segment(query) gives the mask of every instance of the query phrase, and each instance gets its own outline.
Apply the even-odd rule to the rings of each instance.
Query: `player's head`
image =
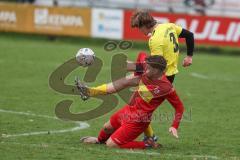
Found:
[[[131,27],[133,28],[137,28],[145,35],[149,35],[147,34],[151,33],[152,29],[157,23],[155,19],[151,16],[149,12],[141,10],[136,11],[132,16],[131,19]]]
[[[147,65],[146,66],[146,75],[150,78],[159,78],[159,76],[160,76],[164,73],[166,69],[167,63],[164,57],[159,55],[152,55],[154,56],[150,56],[145,59]]]

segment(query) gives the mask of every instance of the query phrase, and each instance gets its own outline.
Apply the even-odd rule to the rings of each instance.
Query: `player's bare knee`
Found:
[[[109,138],[106,142],[106,146],[111,148],[115,148],[119,147],[114,141],[113,142],[111,138]]]

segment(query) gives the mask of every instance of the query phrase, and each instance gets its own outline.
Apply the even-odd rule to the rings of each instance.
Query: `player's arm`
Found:
[[[137,86],[139,84],[140,78],[139,76],[135,76],[132,74],[130,75],[125,77],[110,83],[106,84],[106,94],[110,94],[115,93],[125,88],[132,86]],[[95,88],[89,88],[90,92]],[[94,93],[90,94],[92,95],[96,94]]]
[[[77,87],[80,93],[81,98],[84,100],[88,99],[90,97],[99,95],[103,95],[115,93],[125,88],[132,86],[137,86],[140,80],[140,77],[138,76],[134,76],[133,74],[128,76],[127,76],[110,83],[106,84],[103,84],[96,87],[88,87],[79,81],[76,82]]]
[[[184,58],[183,62],[183,66],[186,67],[191,65],[192,63],[192,59],[194,48],[194,34],[188,30],[184,29],[183,28],[180,34],[179,33],[179,38],[185,38],[187,49],[187,57]]]
[[[187,57],[184,58],[183,65],[185,67],[190,66],[192,63],[192,59],[194,48],[194,34],[188,30],[181,27],[177,25],[173,24],[173,28],[174,27],[177,34],[179,38],[185,38],[187,49]]]
[[[170,128],[169,127],[169,131],[174,137],[178,138],[178,134],[177,130],[181,121],[183,115],[184,109],[183,103],[182,102],[176,92],[177,91],[175,91],[171,92],[167,97],[168,102],[169,101],[171,105],[175,110],[175,114],[174,119]]]
[[[185,38],[186,42],[187,50],[187,56],[191,56],[189,57],[193,56],[194,46],[194,34],[188,30],[187,30],[183,28],[180,34],[179,33],[179,38]]]

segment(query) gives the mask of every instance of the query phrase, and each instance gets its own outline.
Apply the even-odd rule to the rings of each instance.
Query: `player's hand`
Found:
[[[183,62],[182,66],[183,64],[183,67],[186,67],[191,65],[192,63],[192,56],[188,56],[184,58]]]
[[[89,98],[89,91],[86,85],[80,81],[78,77],[75,77],[75,84],[79,92],[81,99],[85,101],[86,100]]]
[[[176,128],[172,127],[171,128],[170,126],[169,131],[175,138],[178,138],[178,133]]]

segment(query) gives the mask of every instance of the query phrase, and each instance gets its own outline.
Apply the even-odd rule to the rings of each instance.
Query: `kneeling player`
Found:
[[[151,147],[155,148],[159,146],[151,139],[147,139],[146,141],[134,141],[148,126],[151,120],[152,114],[157,107],[163,102],[165,98],[172,100],[172,104],[175,109],[175,117],[173,121],[172,125],[169,129],[174,136],[178,138],[177,131],[184,109],[183,105],[171,83],[169,82],[164,74],[166,67],[166,60],[161,56],[154,55],[156,56],[150,56],[146,58],[146,68],[145,72],[141,75],[135,76],[134,75],[128,76],[108,84],[105,84],[97,87],[89,88],[83,85],[79,81],[77,84],[82,96],[85,98],[87,96],[94,96],[102,94],[108,94],[115,93],[127,87],[138,86],[138,88],[133,94],[130,104],[126,105],[121,109],[111,116],[110,120],[105,124],[103,128],[100,132],[97,138],[95,137],[83,137],[82,141],[86,143],[106,143],[107,146],[112,147],[128,148],[137,149],[144,149],[147,147]]]

